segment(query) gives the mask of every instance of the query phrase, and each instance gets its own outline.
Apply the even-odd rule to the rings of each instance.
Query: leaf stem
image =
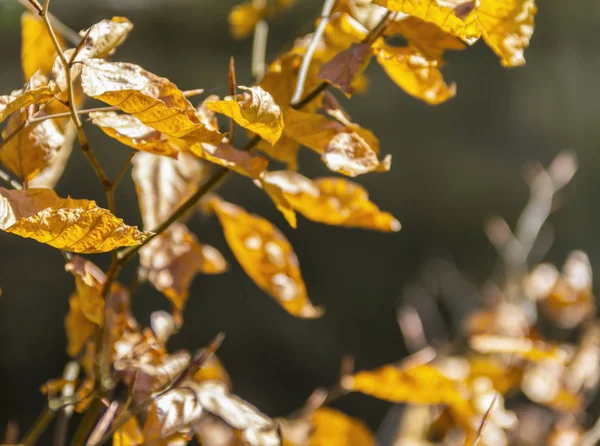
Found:
[[[76,430],[71,443],[71,446],[83,446],[86,439],[90,433],[94,426],[97,418],[102,407],[102,403],[100,398],[96,397],[84,415]]]
[[[32,427],[25,436],[22,442],[22,446],[31,446],[35,444],[43,432],[44,432],[55,415],[55,411],[46,406]]]

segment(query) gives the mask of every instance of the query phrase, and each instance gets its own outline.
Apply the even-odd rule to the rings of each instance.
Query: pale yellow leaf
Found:
[[[470,338],[469,343],[472,348],[482,353],[491,354],[495,353],[508,354],[526,359],[533,362],[550,361],[555,361],[559,363],[565,363],[570,356],[565,349],[542,341],[525,338],[516,338],[508,336],[492,335],[477,335]]]
[[[439,104],[455,96],[456,84],[446,84],[440,71],[441,60],[429,59],[415,47],[397,47],[381,44],[374,48],[377,60],[391,79],[400,87],[409,94],[430,104],[434,105]]]
[[[90,262],[79,256],[74,256],[65,267],[66,271],[72,272],[75,277],[76,290],[75,294],[79,302],[79,306],[84,316],[90,321],[97,325],[104,326],[104,300],[101,294],[102,286],[105,280],[105,275],[97,266]]]
[[[94,201],[58,197],[52,190],[37,188],[10,191],[0,187],[0,229],[25,238],[31,238],[59,249],[81,253],[96,253],[110,251],[120,247],[138,245],[151,234],[142,232],[135,227],[125,225],[122,220],[114,216],[108,210],[98,207]]]
[[[53,189],[62,176],[73,149],[73,145],[77,135],[76,128],[73,122],[68,122],[67,126],[61,126],[64,130],[64,140],[62,145],[55,156],[53,156],[48,165],[43,168],[35,177],[28,182],[28,187],[33,188],[44,188]],[[54,119],[55,123],[59,121],[58,119]]]
[[[86,94],[102,101],[136,117],[145,124],[169,136],[190,138],[197,141],[215,144],[219,143],[223,137],[219,133],[208,129],[200,121],[196,115],[196,111],[180,90],[170,80],[155,75],[134,64],[119,62],[110,62],[100,59],[90,59],[83,62],[82,76],[82,88]]]
[[[374,0],[374,3],[385,7],[392,11],[400,12],[423,20],[434,24],[438,26],[444,31],[458,37],[468,44],[472,44],[481,37],[481,32],[476,21],[477,15],[475,11],[476,2],[472,0],[451,0],[447,1],[433,0]]]
[[[343,132],[336,135],[328,144],[322,153],[322,160],[330,170],[341,173],[348,176],[353,177],[370,172],[385,172],[389,170],[391,165],[391,155],[387,155],[382,161],[379,161],[376,150],[368,144],[366,140],[356,133]]]
[[[51,38],[43,21],[40,17],[29,12],[24,12],[21,17],[22,40],[21,53],[21,61],[25,78],[28,79],[34,75],[38,70],[45,74],[50,72],[56,55],[56,51]],[[62,39],[58,35],[59,44],[62,44]]]
[[[65,137],[56,124],[54,120],[45,120],[21,130],[7,142],[0,146],[0,162],[13,173],[24,180],[29,181],[51,165],[59,150],[65,142]],[[9,121],[2,134],[5,138],[18,128],[21,117],[15,115]]]
[[[480,0],[477,10],[478,22],[483,34],[484,40],[501,59],[502,64],[509,67],[518,66],[525,64],[524,51],[528,46],[534,31],[534,17],[537,11],[535,0]]]
[[[208,204],[216,213],[223,228],[226,239],[236,258],[244,270],[260,288],[269,294],[292,315],[311,318],[319,316],[322,312],[311,305],[306,292],[306,288],[302,278],[297,258],[289,242],[280,231],[265,219],[256,215],[249,214],[239,207],[215,197],[210,200]]]
[[[261,141],[257,144],[256,148],[267,155],[271,158],[286,164],[287,169],[292,170],[297,170],[298,166],[297,156],[300,145],[297,141],[289,137],[284,131],[279,140],[273,145],[261,139]]]
[[[138,446],[142,444],[144,440],[141,429],[135,417],[130,417],[119,429],[115,431],[112,437],[112,446]]]
[[[66,316],[64,322],[67,339],[67,354],[71,357],[76,357],[85,345],[94,332],[95,328],[94,323],[83,314],[79,297],[76,292],[69,299],[69,311]]]
[[[208,109],[214,112],[223,114],[231,118],[242,127],[259,135],[264,139],[273,144],[279,139],[283,130],[283,116],[280,108],[274,101],[273,97],[266,91],[258,86],[249,88],[240,86],[244,93],[218,101],[207,101],[206,105]]]
[[[88,30],[78,32],[82,38],[88,36],[76,60],[82,60],[86,58],[103,58],[114,53],[115,49],[124,43],[134,26],[127,18],[115,16],[109,20],[105,19],[91,26]]]
[[[92,119],[92,123],[98,126],[108,135],[122,143],[135,149],[159,155],[163,155],[175,158],[186,143],[176,138],[170,138],[164,134],[143,123],[137,117],[130,115],[110,112],[99,112],[89,113]]]
[[[262,183],[265,191],[271,195],[273,190],[279,192],[292,209],[299,212],[307,218],[314,221],[339,226],[358,227],[383,231],[399,231],[400,223],[389,213],[380,211],[378,207],[369,200],[367,191],[359,185],[341,178],[319,178],[312,181],[298,173],[289,171],[268,172],[263,178]]]
[[[250,0],[233,7],[228,16],[228,20],[231,34],[234,38],[239,39],[245,38],[253,32],[256,25],[263,17],[265,13],[266,2],[258,2]]]
[[[375,446],[374,436],[364,423],[345,414],[335,409],[325,407],[319,409],[313,414],[311,419],[313,427],[313,430],[309,438],[308,446]]]
[[[52,81],[48,82],[46,78],[37,71],[22,89],[13,91],[10,95],[0,95],[0,122],[4,121],[10,114],[24,107],[34,104],[38,104],[46,102],[52,99],[59,91],[57,84]]]

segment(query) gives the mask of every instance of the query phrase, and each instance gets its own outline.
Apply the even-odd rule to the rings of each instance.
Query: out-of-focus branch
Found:
[[[256,81],[259,82],[264,75],[266,68],[266,53],[269,27],[267,22],[264,20],[259,20],[256,25],[254,30],[251,65],[251,72]]]

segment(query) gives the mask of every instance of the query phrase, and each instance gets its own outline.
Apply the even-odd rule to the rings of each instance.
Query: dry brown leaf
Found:
[[[151,233],[141,232],[135,227],[125,225],[122,220],[114,216],[108,210],[98,207],[94,201],[58,197],[52,190],[39,188],[10,191],[0,187],[0,229],[25,238],[31,238],[59,249],[81,253],[97,253],[110,251],[120,247],[138,245],[150,235]]]
[[[319,178],[312,181],[298,173],[289,171],[268,172],[262,179],[262,183],[265,190],[284,214],[291,226],[295,227],[295,218],[288,218],[285,213],[287,209],[295,210],[311,220],[332,225],[355,227],[385,231],[396,231],[400,230],[400,224],[391,214],[380,211],[378,207],[369,200],[367,191],[359,185],[341,178]]]
[[[85,93],[91,96],[134,116],[147,125],[169,136],[189,138],[194,141],[216,144],[220,142],[223,137],[218,132],[209,130],[199,119],[196,115],[196,111],[180,90],[170,80],[155,75],[134,64],[119,62],[110,62],[100,59],[89,59],[84,62],[82,73],[82,86]]]
[[[430,104],[434,105],[439,104],[455,96],[456,84],[446,84],[440,71],[441,60],[429,59],[415,47],[395,47],[382,44],[374,47],[377,60],[391,79],[400,87],[409,94]]]
[[[244,128],[259,135],[264,139],[273,144],[279,139],[283,130],[283,118],[280,107],[274,102],[273,98],[268,92],[257,86],[251,88],[240,86],[244,93],[233,97],[229,97],[219,101],[206,101],[206,107],[211,111],[222,114],[233,119],[238,124]]]
[[[372,55],[371,50],[371,45],[367,43],[352,43],[350,47],[340,52],[330,60],[321,66],[318,75],[319,78],[327,81],[343,91],[349,98],[355,90],[353,85],[355,78],[365,70],[369,63]]]
[[[223,228],[226,240],[239,263],[245,271],[259,287],[270,295],[291,314],[300,317],[314,318],[320,316],[322,312],[317,308],[313,307],[308,299],[304,282],[302,278],[297,258],[289,242],[280,231],[269,222],[261,217],[247,213],[242,208],[215,197],[210,200],[208,204],[216,213]]]
[[[149,281],[171,300],[177,310],[181,310],[186,300],[191,282],[197,273],[216,274],[223,272],[227,269],[227,263],[219,252],[209,245],[199,243],[196,239],[182,223],[176,223],[140,250],[140,263],[149,270]],[[199,161],[183,152],[178,160],[158,156],[147,153],[139,153],[134,157],[132,175],[135,183],[144,224],[144,228],[155,228],[172,214],[198,187],[206,167]]]
[[[24,12],[21,17],[22,40],[21,55],[21,59],[24,75],[26,79],[30,79],[38,70],[45,74],[50,72],[56,56],[55,48],[51,37],[47,30],[43,21],[40,17],[29,12]],[[58,42],[62,45],[62,39],[57,35]]]
[[[312,420],[313,429],[308,442],[309,446],[375,446],[375,441],[374,436],[364,423],[345,414],[337,410],[329,408],[319,408],[312,416]]]
[[[48,82],[46,78],[38,72],[35,72],[27,83],[22,89],[13,91],[10,95],[0,95],[0,122],[4,121],[10,114],[23,108],[33,104],[38,104],[46,102],[52,99],[59,91],[57,84],[52,81]]]
[[[98,112],[90,113],[91,122],[99,127],[108,135],[122,143],[137,150],[176,158],[180,150],[185,146],[184,142],[176,138],[170,138],[164,134],[143,123],[137,118],[131,115],[110,112]]]
[[[58,152],[66,141],[65,137],[54,120],[44,120],[34,125],[24,128],[7,142],[0,146],[0,162],[15,175],[26,181],[31,180],[43,171],[52,165]],[[19,127],[20,120],[25,118],[15,115],[9,121],[2,134],[5,138]]]
[[[534,30],[534,17],[537,11],[535,0],[481,0],[477,8],[478,23],[482,31],[483,37],[488,46],[501,58],[502,65],[509,67],[519,66],[525,64],[524,51],[528,46]]]
[[[468,44],[472,44],[481,37],[481,32],[476,21],[477,17],[475,10],[476,2],[472,0],[451,0],[442,2],[438,0],[374,0],[375,3],[391,10],[407,14],[438,26],[444,31],[458,37]]]

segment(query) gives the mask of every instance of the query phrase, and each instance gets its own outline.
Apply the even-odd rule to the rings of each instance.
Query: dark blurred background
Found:
[[[539,2],[535,34],[526,55],[526,67],[506,70],[482,41],[467,51],[450,54],[444,76],[458,84],[458,97],[433,108],[410,97],[391,82],[375,63],[369,68],[370,87],[366,95],[355,96],[346,106],[355,121],[372,130],[381,139],[382,153],[393,154],[392,170],[386,174],[370,174],[358,178],[380,207],[393,213],[404,225],[399,233],[387,234],[325,226],[301,219],[297,231],[289,228],[267,197],[243,178],[235,177],[220,190],[224,197],[276,223],[290,239],[298,255],[312,302],[328,309],[322,320],[294,319],[257,288],[234,261],[215,219],[196,217],[189,224],[200,239],[218,247],[230,261],[231,271],[221,276],[197,276],[188,302],[183,330],[169,342],[173,348],[200,348],[220,330],[228,335],[219,355],[232,377],[235,392],[270,415],[285,415],[300,405],[315,387],[332,385],[337,379],[341,356],[352,354],[359,370],[402,359],[407,353],[396,320],[396,308],[411,297],[409,285],[418,279],[429,259],[441,257],[452,262],[472,283],[481,283],[491,273],[497,257],[483,234],[483,221],[492,214],[500,214],[513,224],[527,198],[528,190],[522,176],[524,163],[536,159],[546,164],[562,149],[574,149],[580,160],[580,171],[564,193],[561,210],[550,218],[557,236],[548,259],[561,264],[570,249],[586,249],[594,267],[600,260],[598,241],[600,170],[600,111],[598,39],[600,7],[592,0]],[[74,285],[58,252],[46,246],[0,232],[0,432],[11,418],[28,427],[45,402],[37,388],[49,378],[59,376],[66,359],[63,320]],[[128,17],[136,26],[125,45],[119,49],[114,59],[134,62],[175,82],[182,89],[205,88],[208,93],[227,95],[227,63],[233,54],[240,84],[249,83],[251,39],[236,43],[229,37],[226,16],[234,1],[178,0],[52,0],[51,11],[76,31],[115,14]],[[5,94],[21,86],[19,17],[23,8],[14,0],[0,0],[0,93]],[[321,6],[318,1],[302,0],[270,24],[268,51],[272,58],[296,36],[309,32]],[[59,195],[95,199],[104,205],[102,189],[77,147],[57,188]],[[87,129],[93,148],[112,178],[129,152],[91,126]],[[337,405],[376,428],[389,406],[369,398],[351,395]],[[146,284],[133,301],[139,321],[147,325],[151,311],[170,308],[165,298]],[[118,214],[132,225],[141,223],[133,184],[128,175],[118,189]],[[316,155],[303,151],[300,160],[301,171],[309,177],[329,174]],[[450,305],[461,309],[471,297],[458,292]],[[91,259],[106,268],[109,259],[98,255]],[[133,277],[132,267],[123,274],[125,283]]]

